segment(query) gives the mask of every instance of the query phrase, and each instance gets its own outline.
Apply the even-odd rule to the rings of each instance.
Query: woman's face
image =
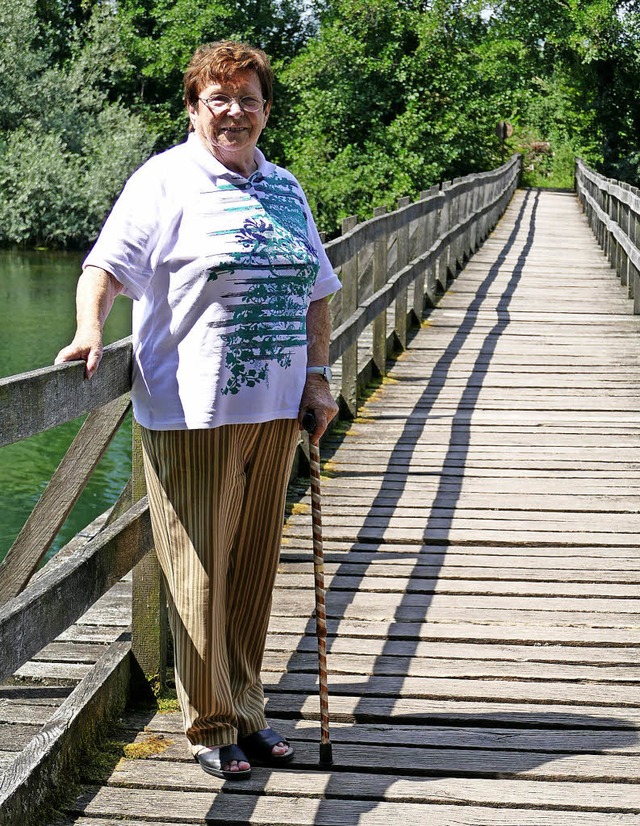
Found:
[[[258,139],[267,121],[270,108],[268,104],[254,112],[243,110],[239,103],[242,98],[249,97],[262,101],[262,90],[259,78],[254,70],[236,73],[230,80],[207,85],[199,93],[200,99],[195,107],[189,107],[190,116],[196,133],[207,149],[225,166],[244,175],[251,174],[255,168],[253,153]],[[202,101],[216,95],[225,95],[233,99],[230,105],[221,112],[216,112]]]

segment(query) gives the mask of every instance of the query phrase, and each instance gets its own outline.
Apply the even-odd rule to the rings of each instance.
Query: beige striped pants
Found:
[[[142,443],[153,534],[157,555],[166,580],[170,623],[174,640],[176,684],[187,737],[192,745],[221,746],[267,726],[260,673],[280,548],[287,485],[299,431],[296,419],[286,419],[257,424],[227,425],[208,430],[153,431],[142,428]]]

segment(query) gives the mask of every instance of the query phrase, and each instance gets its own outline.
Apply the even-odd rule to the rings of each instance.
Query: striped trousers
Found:
[[[221,746],[266,727],[263,690],[260,675],[280,546],[286,490],[299,433],[297,420],[288,419],[256,424],[227,425],[208,430],[153,431],[142,428],[143,453],[153,534],[157,555],[166,580],[170,624],[174,640],[176,685],[187,737],[192,745]]]

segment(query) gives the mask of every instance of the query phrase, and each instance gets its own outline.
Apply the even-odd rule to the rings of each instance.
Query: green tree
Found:
[[[342,217],[352,212],[369,217],[373,205],[392,204],[400,195],[413,195],[440,180],[493,166],[499,158],[499,144],[494,132],[497,119],[495,93],[490,82],[479,72],[480,58],[475,49],[485,36],[486,26],[479,13],[465,5],[439,1],[429,6],[420,2],[385,0],[334,0],[322,14],[320,32],[290,64],[283,76],[291,104],[285,159],[306,187],[323,229],[335,232]]]
[[[57,63],[53,48],[39,44],[38,27],[32,26],[37,9],[36,0],[0,0],[0,19],[7,33],[0,46],[0,67],[9,69],[2,73],[2,93],[0,97],[0,243],[55,246],[83,246],[93,239],[126,178],[151,152],[155,139],[141,119],[114,98],[119,74],[128,67],[113,9],[96,5],[87,23],[76,32],[68,45],[69,57]]]
[[[277,68],[299,51],[313,31],[313,19],[304,13],[304,0],[173,0],[123,0],[118,5],[118,16],[125,35],[132,66],[126,93],[131,106],[140,111],[160,138],[160,146],[169,146],[184,137],[187,123],[182,98],[182,76],[192,54],[200,44],[230,38],[248,42],[265,50]],[[277,128],[278,112],[272,115],[272,134]]]
[[[509,41],[517,44],[520,57],[517,65],[520,93],[513,115],[520,147],[527,156],[533,183],[554,179],[571,185],[574,155],[580,155],[607,173],[627,178],[637,177],[630,165],[640,124],[640,111],[634,89],[638,77],[640,46],[637,4],[624,0],[507,0],[501,3],[484,3],[489,25],[484,48],[487,52]],[[547,151],[535,151],[546,145]]]

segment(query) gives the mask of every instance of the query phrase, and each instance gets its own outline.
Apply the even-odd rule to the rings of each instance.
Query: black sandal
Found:
[[[284,737],[272,729],[268,728],[253,733],[247,736],[238,738],[238,742],[240,746],[245,752],[250,761],[255,761],[267,765],[275,766],[285,764],[292,760],[294,756],[294,749]],[[272,748],[282,742],[289,749],[283,754],[273,754]]]
[[[217,753],[202,751],[193,757],[200,765],[206,773],[227,780],[233,780],[248,779],[251,775],[251,769],[231,771],[232,770],[221,768],[235,760],[239,762],[249,762],[244,752],[235,744],[219,747]]]

